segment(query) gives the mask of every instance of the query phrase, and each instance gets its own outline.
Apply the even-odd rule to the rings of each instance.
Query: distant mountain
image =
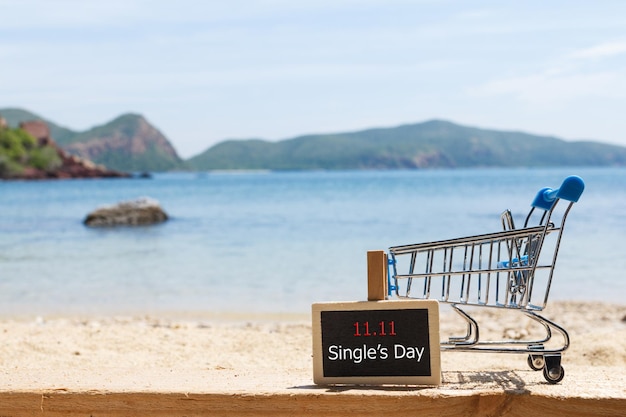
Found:
[[[0,109],[0,113],[8,122],[9,126],[16,127],[21,121],[42,120],[49,125],[52,138],[66,151],[117,171],[164,171],[178,169],[210,170],[312,170],[460,168],[467,167],[600,166],[626,166],[626,147],[587,141],[572,142],[549,136],[542,136],[513,131],[499,131],[463,126],[446,121],[435,120],[389,128],[370,129],[354,132],[301,136],[276,142],[257,139],[223,141],[186,161],[182,161],[167,138],[139,114],[125,114],[107,123],[80,133],[58,125],[26,110],[7,108]]]
[[[622,147],[594,142],[569,142],[554,137],[534,135],[520,132],[488,130],[458,125],[447,121],[435,120],[427,122],[396,127],[364,130],[358,132],[303,136],[276,142],[270,142],[258,139],[244,140],[230,140],[219,143],[187,161],[188,165],[196,170],[263,169],[271,170],[340,169],[394,169],[545,166],[626,166],[626,147]]]
[[[183,163],[176,151],[165,136],[142,116],[137,114],[125,114],[105,124],[95,127],[83,132],[74,131],[60,126],[38,115],[25,110],[9,108],[11,109],[0,109],[0,113],[7,121],[10,127],[17,127],[20,122],[32,120],[42,120],[48,124],[53,139],[61,148],[70,153],[90,160],[97,164],[103,165],[110,169],[122,171],[162,171],[180,168]]]
[[[88,159],[113,169],[128,171],[164,171],[181,167],[182,161],[171,144],[164,135],[147,121],[143,116],[135,114],[125,114],[105,124],[80,133],[66,141],[62,146],[69,152]]]

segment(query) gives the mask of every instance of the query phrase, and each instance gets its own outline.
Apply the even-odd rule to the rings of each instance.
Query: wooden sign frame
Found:
[[[439,306],[436,300],[388,300],[384,301],[367,301],[316,303],[312,305],[313,358],[314,382],[321,385],[344,384],[361,384],[374,385],[391,384],[414,385],[439,385],[441,381],[441,365],[439,335]]]

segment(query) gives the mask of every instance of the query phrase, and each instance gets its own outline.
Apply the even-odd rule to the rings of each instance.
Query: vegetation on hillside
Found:
[[[17,127],[19,123],[34,120],[44,121],[50,129],[50,135],[63,150],[69,153],[115,170],[128,172],[135,171],[164,171],[182,168],[184,164],[165,136],[163,135],[142,116],[138,114],[124,114],[105,124],[80,132],[61,127],[52,122],[26,110],[13,108],[0,109],[0,114],[5,118],[10,126]]]
[[[532,135],[524,133],[489,130],[467,127],[444,121],[433,120],[428,122],[391,128],[371,129],[358,132],[304,136],[277,142],[258,140],[233,140],[220,143],[188,161],[191,167],[198,170],[233,169],[299,170],[314,169],[410,169],[433,168],[563,166],[569,165],[604,166],[626,166],[626,148],[593,142],[568,142],[552,137]]]
[[[83,132],[76,133],[73,137],[65,141],[64,145],[67,145],[78,142],[85,142],[94,138],[105,137],[117,137],[121,136],[132,137],[137,133],[138,127],[138,122],[142,117],[140,114],[128,113],[120,116],[104,124],[93,127]]]
[[[103,125],[94,127],[73,137],[65,146],[68,151],[88,158],[96,163],[104,165],[112,169],[127,171],[164,171],[181,168],[182,162],[175,150],[164,136],[141,115],[128,113],[121,116]]]
[[[59,126],[25,110],[9,108],[0,110],[10,126],[16,127],[21,121],[42,120],[48,124],[52,137],[64,151],[119,171],[134,172],[185,169],[205,171],[212,170],[311,170],[408,169],[486,167],[611,166],[626,166],[626,147],[605,144],[597,142],[571,142],[548,136],[533,135],[521,132],[488,130],[458,125],[447,121],[437,120],[389,128],[370,129],[356,132],[304,136],[273,142],[257,139],[223,141],[186,161],[182,161],[166,137],[140,114],[124,114],[106,123],[79,133]],[[16,159],[3,156],[2,169],[15,171],[25,163],[23,155]],[[46,163],[52,156],[50,151],[45,151],[40,163]],[[37,163],[38,156],[29,156],[29,163]]]
[[[16,177],[22,175],[26,169],[31,168],[46,171],[51,171],[61,166],[62,161],[55,147],[49,145],[39,146],[35,138],[22,129],[16,128],[4,128],[0,127],[0,178],[7,178]]]
[[[128,152],[123,149],[119,149],[115,152],[111,152],[103,153],[96,157],[90,158],[95,162],[113,169],[122,170],[128,172],[163,172],[181,168],[183,164],[180,160],[167,154],[160,148],[152,143],[148,143],[144,152],[134,155]]]

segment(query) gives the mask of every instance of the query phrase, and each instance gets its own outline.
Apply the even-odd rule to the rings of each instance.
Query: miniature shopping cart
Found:
[[[564,371],[561,365],[561,353],[569,347],[569,335],[564,328],[537,313],[545,308],[548,300],[556,260],[567,215],[584,190],[584,182],[580,177],[572,176],[566,178],[558,189],[545,188],[539,191],[521,228],[516,228],[511,212],[507,210],[501,216],[503,230],[492,233],[433,242],[393,247],[389,248],[389,258],[388,291],[401,298],[433,299],[449,304],[467,323],[467,333],[459,337],[452,337],[441,343],[442,350],[513,353],[528,353],[528,366],[535,370],[543,370],[544,377],[550,383],[557,383],[563,379]],[[545,330],[545,336],[535,340],[481,340],[478,322],[465,310],[466,306],[486,307],[515,310],[541,324]],[[550,344],[554,331],[562,336],[562,344],[554,347],[554,341]]]

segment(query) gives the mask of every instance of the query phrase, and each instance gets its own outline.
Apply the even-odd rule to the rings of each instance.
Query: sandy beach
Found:
[[[0,379],[0,415],[19,415],[28,395],[40,395],[40,410],[46,410],[46,399],[55,394],[131,393],[135,395],[220,393],[230,395],[275,394],[280,393],[292,395],[311,389],[318,395],[322,392],[312,382],[312,343],[310,315],[268,315],[262,316],[161,314],[146,316],[70,317],[25,317],[0,319]],[[558,385],[546,385],[541,373],[529,370],[524,355],[509,355],[442,352],[443,385],[425,390],[436,395],[454,395],[475,390],[502,392],[519,390],[554,396],[575,392],[578,397],[626,400],[626,306],[600,303],[553,302],[544,312],[547,317],[555,320],[569,331],[572,345],[564,354],[565,379]],[[501,310],[483,309],[475,313],[485,337],[526,337],[534,333],[537,327],[513,314],[502,315]],[[442,305],[441,320],[442,338],[464,331],[463,322]],[[351,394],[372,395],[372,389],[358,391],[350,390]]]

